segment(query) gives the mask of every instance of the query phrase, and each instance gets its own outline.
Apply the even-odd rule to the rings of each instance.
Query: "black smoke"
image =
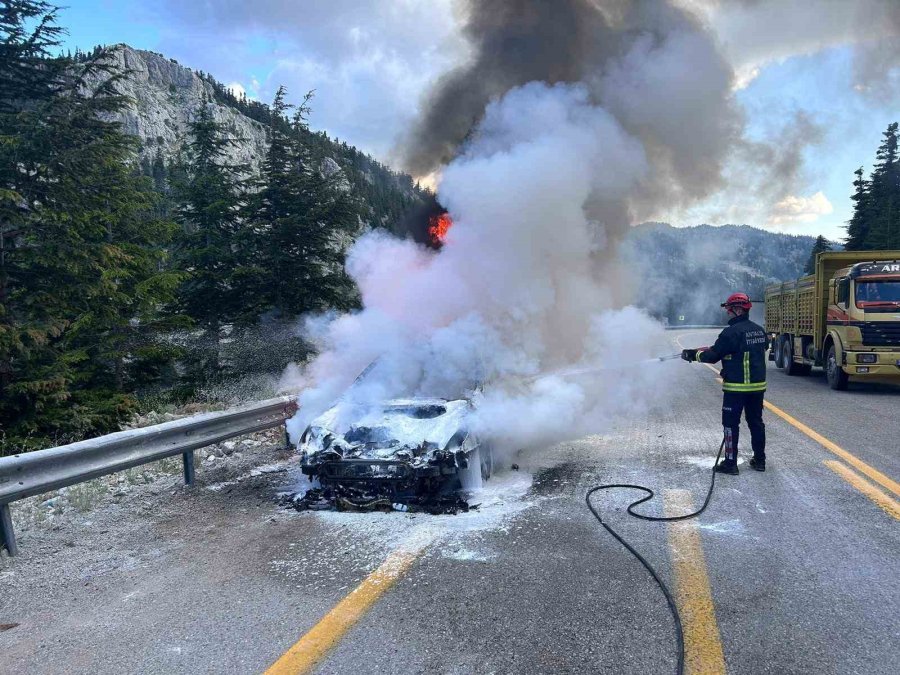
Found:
[[[421,115],[402,147],[406,169],[416,176],[427,176],[457,156],[484,115],[487,106],[511,90],[534,81],[550,84],[576,83],[588,91],[593,104],[607,111],[624,130],[643,145],[650,172],[637,190],[618,199],[592,200],[587,206],[592,218],[601,223],[623,225],[651,217],[659,210],[678,209],[714,193],[724,186],[723,163],[743,134],[743,121],[732,97],[733,72],[708,27],[697,16],[669,0],[464,0],[463,33],[471,48],[471,58],[439,79],[424,101]]]
[[[599,3],[591,0],[464,0],[465,20],[463,33],[475,53],[472,60],[442,76],[430,94],[422,115],[406,142],[404,164],[413,175],[426,175],[453,158],[457,149],[480,120],[489,101],[515,87],[534,81],[552,83],[581,81],[585,75],[585,66],[601,59],[614,32]]]
[[[432,218],[436,218],[445,213],[446,209],[439,203],[434,195],[429,193],[422,203],[412,206],[394,226],[394,231],[402,237],[409,238],[420,244],[436,249],[440,247],[440,243],[435,241],[431,235],[429,229]]]

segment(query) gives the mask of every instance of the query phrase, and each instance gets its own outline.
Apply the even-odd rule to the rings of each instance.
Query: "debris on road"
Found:
[[[282,498],[282,503],[299,511],[336,509],[340,511],[383,511],[424,512],[434,515],[463,513],[473,509],[477,509],[479,505],[471,505],[458,494],[435,495],[429,494],[407,498],[405,501],[391,501],[391,499],[348,486],[335,486],[326,488],[312,488],[303,493],[296,493]]]

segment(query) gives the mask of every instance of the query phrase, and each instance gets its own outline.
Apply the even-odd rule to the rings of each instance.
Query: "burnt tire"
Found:
[[[493,472],[493,455],[491,445],[482,445],[480,448],[480,466],[482,481],[485,481],[489,480]]]
[[[829,387],[834,390],[838,390],[842,391],[848,389],[849,378],[846,372],[840,366],[837,362],[836,355],[836,350],[834,344],[829,345],[826,360],[826,377]]]

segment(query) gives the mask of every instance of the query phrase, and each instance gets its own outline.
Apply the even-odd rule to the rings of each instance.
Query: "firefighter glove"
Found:
[[[681,358],[686,361],[691,362],[696,361],[696,356],[698,349],[684,349],[681,354]]]

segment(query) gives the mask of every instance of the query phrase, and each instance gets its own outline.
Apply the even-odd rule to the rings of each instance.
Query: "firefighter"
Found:
[[[724,458],[714,469],[718,472],[734,475],[739,473],[737,461],[740,420],[743,412],[750,431],[753,456],[749,463],[750,467],[758,471],[765,471],[766,462],[765,445],[765,427],[762,417],[764,395],[766,387],[766,353],[768,341],[764,328],[749,320],[749,310],[753,304],[745,293],[733,293],[721,306],[726,309],[729,317],[728,326],[721,332],[713,346],[683,350],[682,357],[685,361],[708,363],[722,362],[723,396],[722,419],[725,439]]]

